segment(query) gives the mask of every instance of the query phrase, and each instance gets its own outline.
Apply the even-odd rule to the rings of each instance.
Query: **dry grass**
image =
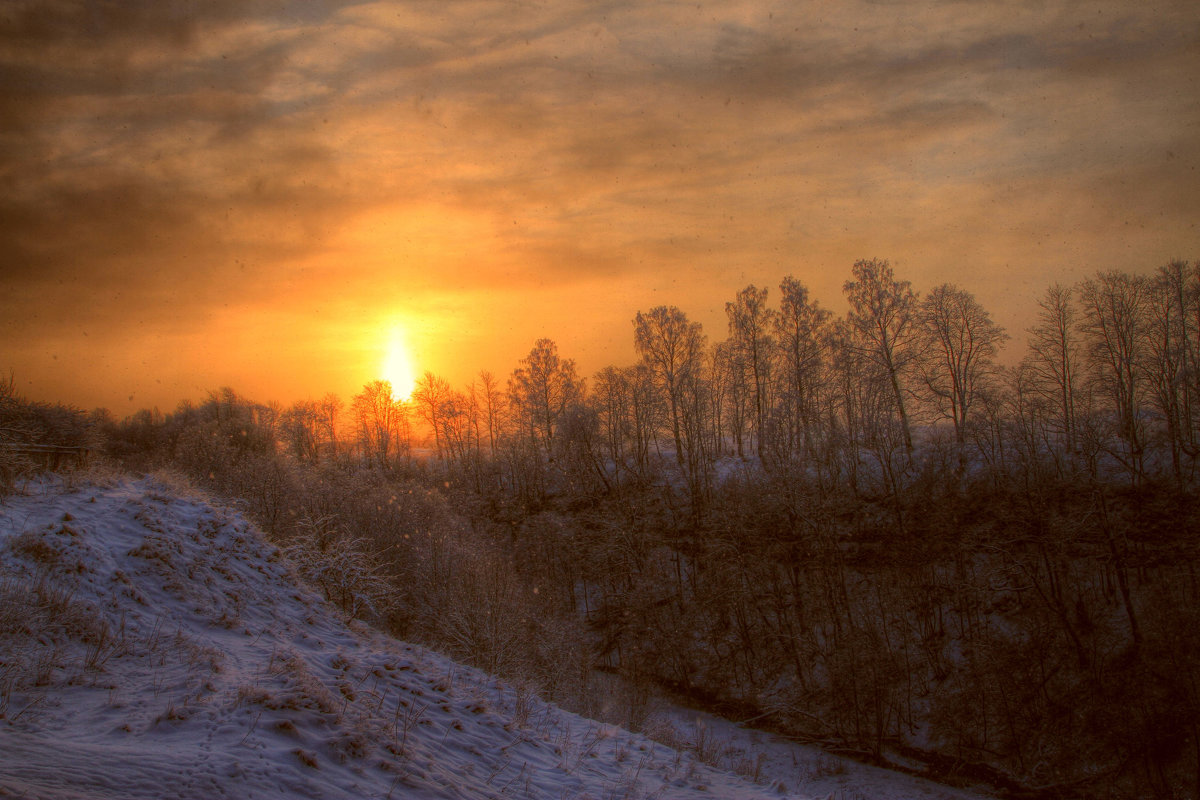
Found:
[[[3,545],[18,559],[32,566],[38,572],[58,576],[90,573],[92,569],[87,560],[87,547],[79,547],[80,533],[64,520],[52,527],[26,530],[8,539]]]
[[[77,682],[87,675],[101,672],[111,657],[124,651],[127,646],[123,629],[113,630],[91,606],[76,599],[70,591],[51,580],[48,569],[44,564],[34,577],[9,575],[0,576],[0,718],[15,719],[33,709],[44,697],[46,688],[61,682]]]
[[[208,494],[196,485],[189,477],[179,470],[170,468],[160,468],[147,475],[156,486],[148,491],[146,497],[163,502],[168,502],[177,499],[208,503],[213,502]]]
[[[681,730],[673,723],[660,715],[652,714],[642,727],[643,735],[680,753],[690,753],[697,761],[718,769],[731,772],[755,783],[761,782],[766,752],[754,746],[746,749],[736,745],[726,737],[720,735],[702,721],[698,721],[688,730]],[[841,764],[835,758],[832,763]]]
[[[94,456],[83,466],[63,470],[57,473],[62,483],[63,489],[69,492],[79,491],[82,487],[107,488],[112,488],[126,478],[127,474],[117,466],[102,457]]]

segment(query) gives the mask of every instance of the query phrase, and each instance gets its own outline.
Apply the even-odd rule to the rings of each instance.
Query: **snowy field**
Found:
[[[676,709],[663,715],[658,728],[678,749],[562,711],[475,670],[346,620],[298,580],[277,549],[241,517],[167,481],[150,478],[80,485],[52,477],[31,483],[0,506],[0,798],[535,798],[608,800],[714,798],[874,798],[960,800],[984,797],[845,761],[716,719]]]

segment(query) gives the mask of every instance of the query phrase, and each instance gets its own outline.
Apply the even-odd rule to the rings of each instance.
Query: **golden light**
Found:
[[[401,400],[407,400],[413,392],[417,378],[412,356],[408,345],[406,333],[403,327],[397,325],[391,331],[381,368],[381,379],[391,382],[394,398]]]

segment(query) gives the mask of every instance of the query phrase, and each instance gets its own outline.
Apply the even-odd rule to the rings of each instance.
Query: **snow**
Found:
[[[893,773],[867,768],[715,719],[673,709],[659,726],[682,750],[562,711],[519,689],[418,646],[398,642],[364,625],[349,622],[299,582],[287,560],[245,518],[163,478],[124,478],[80,486],[47,476],[0,505],[0,797],[51,798],[609,798],[923,798],[962,800],[981,797]]]
[[[798,794],[786,796],[856,800],[870,798],[893,800],[981,800],[988,796],[981,792],[956,789],[906,774],[864,764],[829,754],[816,747],[797,743],[771,733],[744,728],[733,722],[700,712],[676,707],[668,710],[662,720],[681,733],[690,748],[705,753],[704,762],[756,777],[758,783],[793,788]],[[670,741],[670,735],[664,737],[656,734],[655,739]]]

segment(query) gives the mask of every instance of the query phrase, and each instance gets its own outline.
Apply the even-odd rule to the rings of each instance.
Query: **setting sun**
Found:
[[[415,387],[416,373],[404,328],[396,325],[391,331],[387,344],[384,359],[381,366],[381,378],[391,383],[394,395],[398,399],[407,400]]]

